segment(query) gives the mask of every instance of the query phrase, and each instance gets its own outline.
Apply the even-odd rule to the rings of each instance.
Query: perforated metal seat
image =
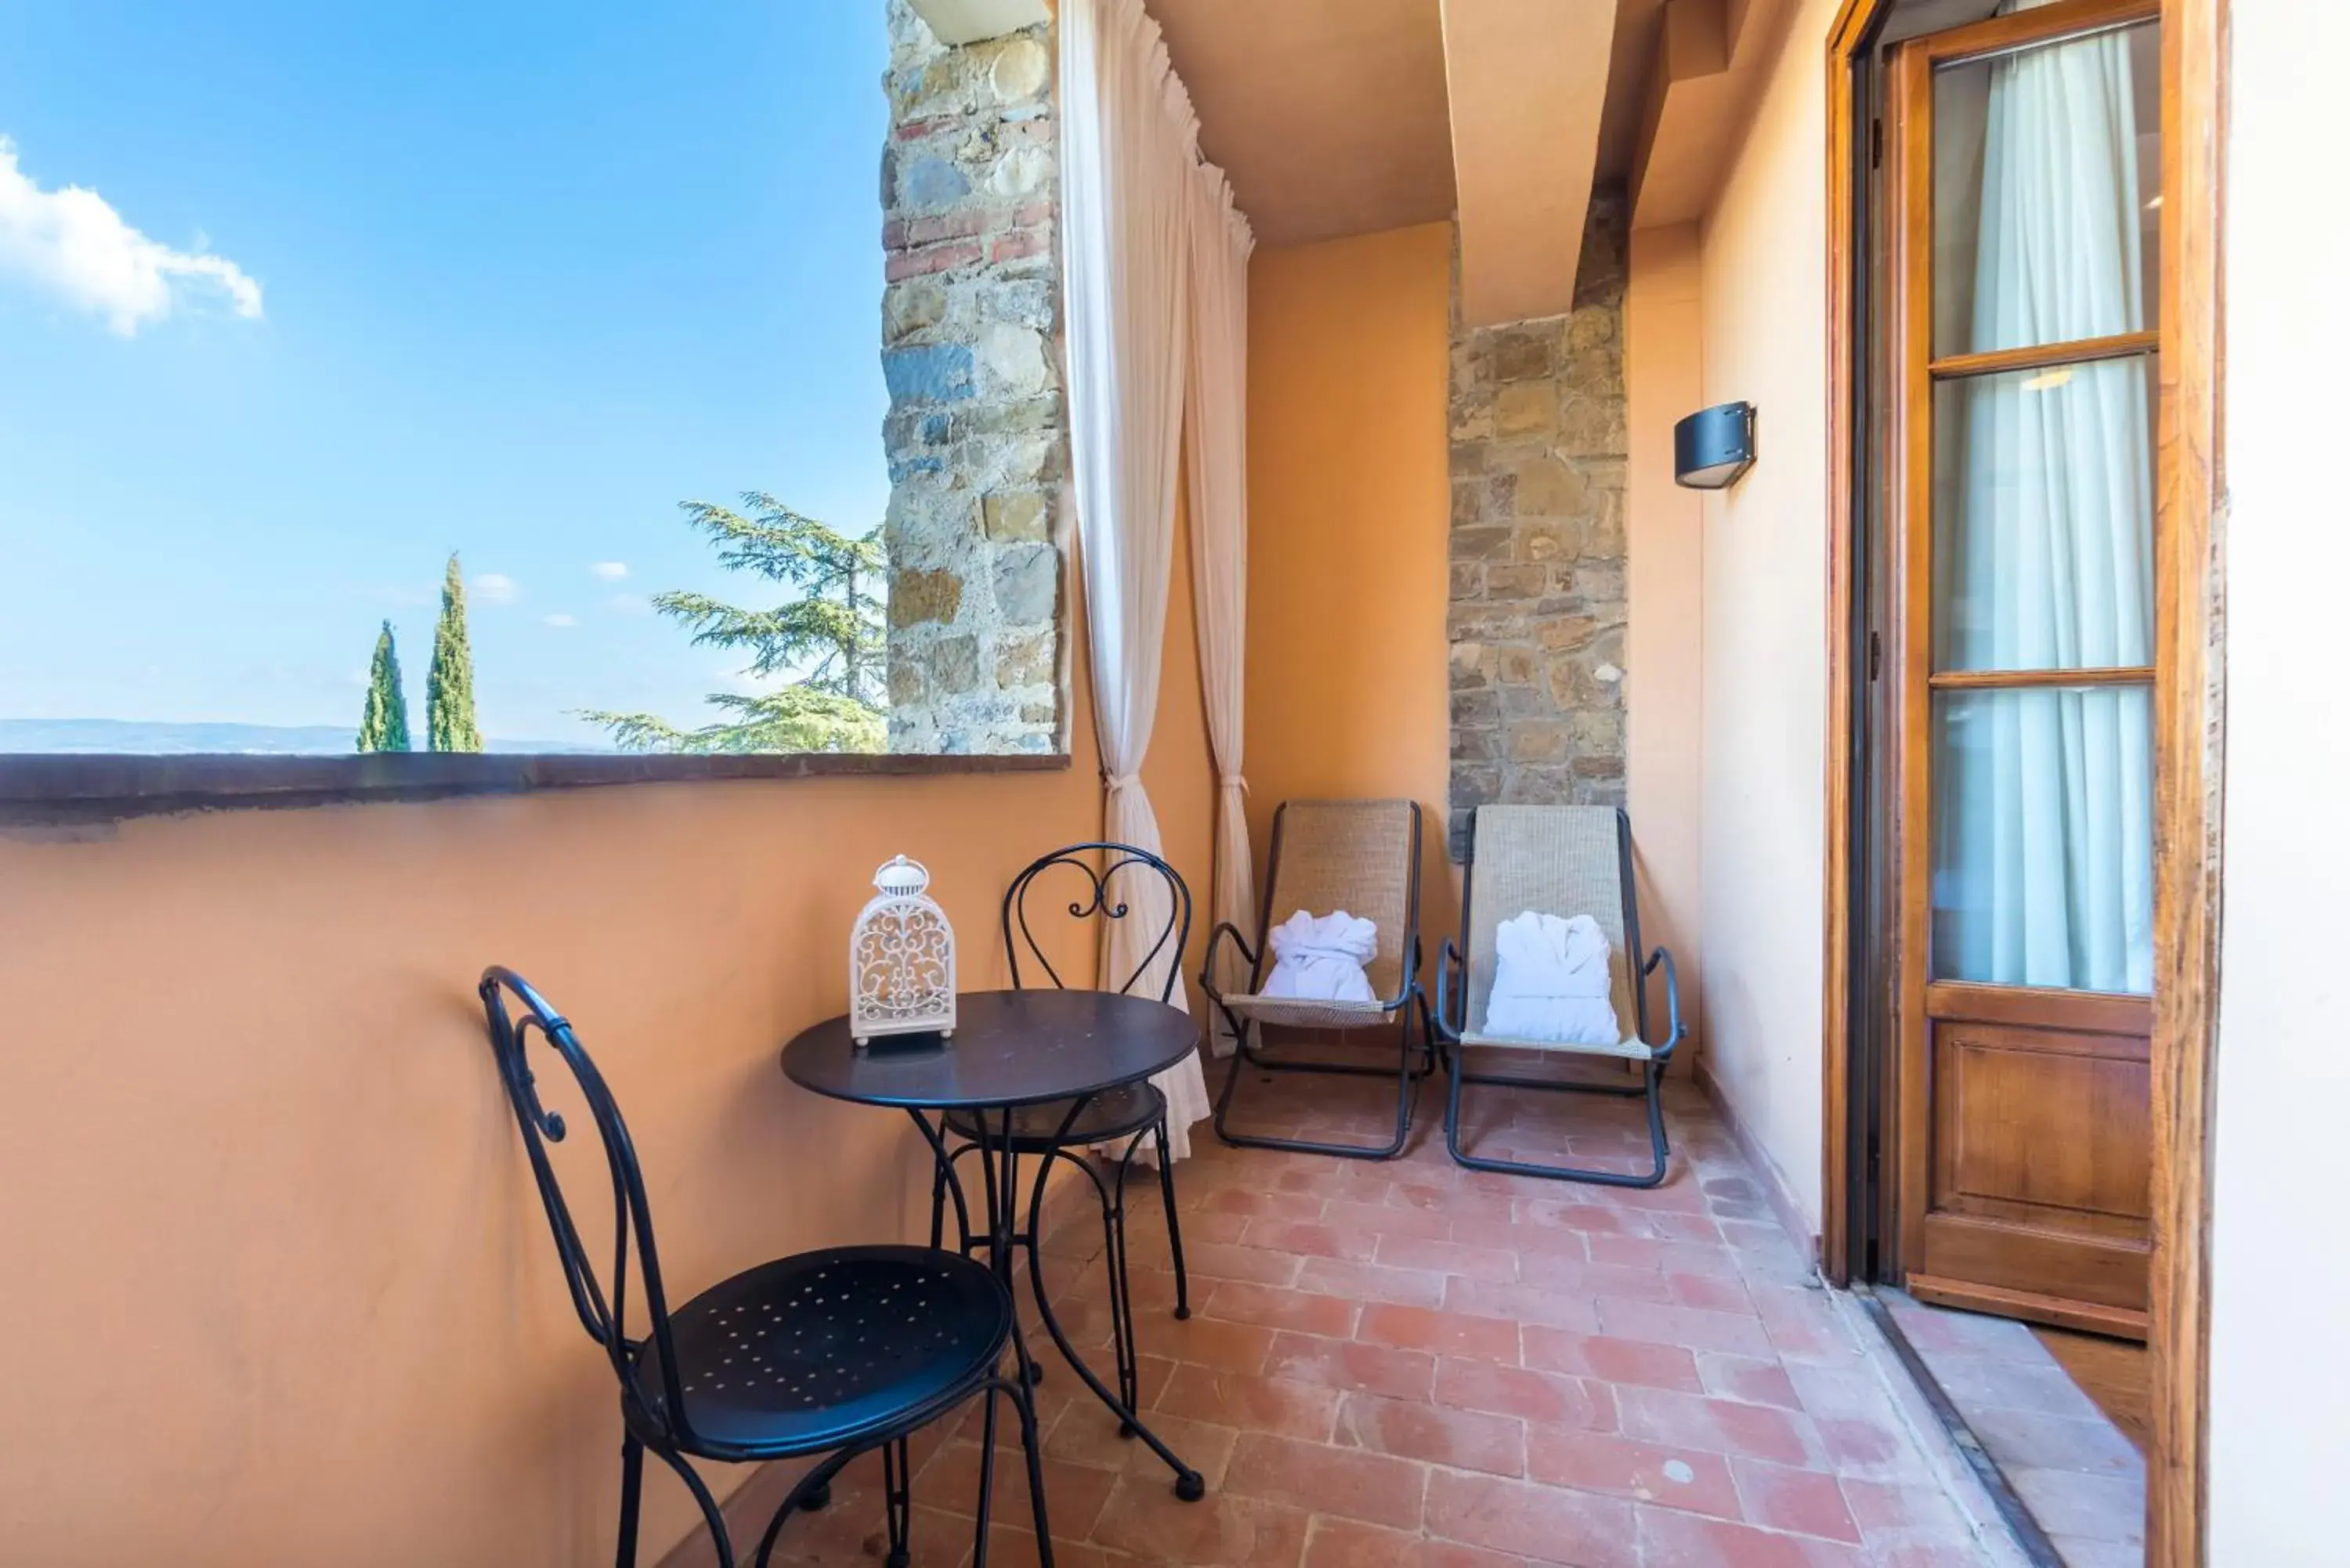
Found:
[[[988,1557],[998,1399],[1008,1402],[1017,1423],[1041,1568],[1053,1561],[1039,1433],[1022,1362],[1010,1377],[998,1366],[1014,1333],[1011,1293],[992,1269],[965,1256],[896,1244],[836,1249],[782,1258],[736,1274],[671,1310],[664,1286],[643,1174],[616,1099],[568,1022],[512,970],[491,966],[479,985],[491,1046],[545,1210],[575,1312],[619,1381],[622,1449],[616,1564],[636,1568],[645,1456],[669,1466],[700,1506],[720,1568],[735,1568],[737,1558],[723,1511],[690,1459],[733,1462],[817,1455],[775,1509],[751,1562],[767,1568],[788,1518],[827,1505],[833,1478],[860,1453],[880,1450],[884,1480],[887,1568],[908,1568],[912,1524],[910,1434],[968,1398],[985,1401],[984,1435],[972,1562],[983,1568]],[[571,1137],[568,1116],[547,1105],[527,1048],[534,1033],[559,1064],[588,1116],[614,1205],[609,1270],[598,1272],[572,1213],[552,1151]]]
[[[869,1246],[818,1251],[776,1261],[730,1278],[671,1312],[670,1322],[688,1426],[711,1457],[773,1458],[839,1449],[926,1418],[925,1411],[959,1401],[993,1367],[1009,1340],[1011,1301],[983,1263],[933,1250],[901,1246]],[[635,1368],[631,1386],[648,1410],[661,1415],[664,1382],[657,1346],[648,1344]]]
[[[1062,1130],[1073,1101],[1065,1099],[1013,1107],[1011,1114],[1012,1142],[1018,1153],[1035,1153],[1056,1147],[1087,1145],[1128,1137],[1155,1125],[1166,1114],[1166,1096],[1148,1082],[1124,1085],[1090,1097],[1066,1134]],[[965,1113],[951,1113],[944,1119],[948,1132],[976,1143],[983,1137],[977,1116]]]

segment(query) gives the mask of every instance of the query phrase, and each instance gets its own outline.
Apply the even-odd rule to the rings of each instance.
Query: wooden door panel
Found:
[[[1908,1259],[1910,1290],[1925,1300],[2135,1337],[2145,1335],[2150,1246],[2151,1115],[2147,1035],[2052,1026],[2078,1022],[2145,1025],[2145,1000],[2004,988],[1929,987],[1925,1021],[1928,1170]],[[1938,1009],[1995,1013],[1998,1017],[1932,1016]]]
[[[2069,1232],[2144,1241],[2148,1216],[2151,1139],[2147,1040],[2143,1037],[2086,1035],[1964,1021],[1929,1021],[1935,1101],[1933,1180],[1928,1211],[1962,1213]]]
[[[2050,1023],[2064,1030],[2085,1035],[2150,1036],[2153,1013],[2151,999],[2146,996],[1936,981],[1926,983],[1924,993],[1926,1013],[1936,1018],[1967,1019],[2029,1027]]]
[[[1912,1295],[1930,1303],[2141,1341],[2148,1334],[2147,1281],[2150,1251],[2143,1246],[2091,1243],[2078,1238],[2057,1240],[2010,1227],[1943,1215],[1928,1221],[1904,1282]]]
[[[2094,1241],[1947,1213],[1929,1219],[1923,1272],[1928,1278],[1946,1282],[1946,1291],[1963,1282],[2052,1301],[2071,1300],[2137,1316],[2139,1332],[2147,1301],[2146,1276],[2148,1243],[2118,1239]]]

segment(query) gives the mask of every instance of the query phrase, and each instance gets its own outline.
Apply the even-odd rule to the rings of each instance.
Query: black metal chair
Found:
[[[1188,1282],[1180,1232],[1164,1095],[1156,1085],[1141,1081],[1088,1097],[1071,1121],[1075,1100],[1064,1099],[1014,1108],[1011,1116],[1013,1151],[1046,1157],[1035,1179],[1042,1183],[1056,1156],[1075,1165],[1091,1179],[1102,1204],[1114,1348],[1121,1398],[1132,1409],[1138,1401],[1139,1366],[1127,1262],[1124,1202],[1128,1176],[1146,1139],[1155,1140],[1159,1179],[1167,1218],[1177,1299],[1174,1316],[1188,1319]],[[1095,841],[1065,846],[1033,862],[1014,877],[1003,902],[1002,919],[1013,986],[1024,988],[1022,950],[1056,990],[1066,988],[1030,923],[1027,896],[1047,874],[1065,867],[1079,878],[1066,907],[1067,918],[1091,923],[1097,933],[1133,915],[1132,894],[1114,898],[1111,885],[1121,872],[1158,878],[1168,895],[1167,920],[1139,962],[1113,990],[1127,995],[1144,984],[1152,966],[1167,954],[1164,975],[1156,987],[1159,1002],[1169,1002],[1178,980],[1192,917],[1191,895],[1181,877],[1161,857],[1126,844]],[[946,1130],[963,1141],[949,1158],[957,1160],[979,1146],[982,1132],[974,1117],[952,1113],[945,1118]],[[1113,1177],[1108,1179],[1075,1151],[1120,1143]],[[948,1168],[941,1166],[933,1183],[932,1244],[941,1240]],[[1097,871],[1088,857],[1099,853],[1103,863]]]
[[[1623,809],[1603,806],[1485,805],[1474,813],[1464,885],[1461,938],[1445,942],[1438,979],[1437,1027],[1451,1065],[1446,1123],[1448,1147],[1456,1163],[1476,1169],[1634,1188],[1658,1187],[1667,1176],[1669,1151],[1660,1099],[1661,1079],[1685,1031],[1672,956],[1667,948],[1642,950],[1629,820]],[[1496,934],[1499,924],[1527,910],[1592,917],[1609,942],[1610,1000],[1620,1026],[1628,1019],[1631,1032],[1607,1044],[1568,1044],[1513,1037],[1488,1028],[1488,1006],[1498,965]],[[1467,1085],[1644,1097],[1652,1158],[1649,1171],[1635,1173],[1477,1156],[1462,1147],[1460,1129],[1463,1091]],[[1637,1085],[1470,1071],[1469,1052],[1488,1047],[1518,1053],[1569,1054],[1621,1062],[1639,1069]],[[1663,1043],[1652,1043],[1647,980],[1661,968],[1668,1014]]]
[[[974,1562],[986,1561],[998,1395],[1012,1400],[1021,1425],[1041,1562],[1053,1562],[1036,1425],[1024,1382],[998,1373],[1014,1323],[1010,1295],[983,1263],[933,1249],[892,1245],[839,1248],[784,1258],[733,1275],[671,1310],[663,1285],[641,1171],[616,1101],[568,1023],[515,973],[493,966],[479,985],[497,1066],[519,1126],[578,1317],[605,1352],[621,1386],[622,1479],[617,1563],[635,1563],[644,1454],[649,1450],[679,1474],[703,1512],[722,1568],[737,1562],[722,1511],[687,1458],[733,1463],[825,1455],[788,1493],[760,1541],[754,1563],[765,1568],[788,1515],[825,1505],[834,1476],[858,1455],[882,1450],[890,1568],[906,1568],[910,1515],[910,1434],[979,1394],[987,1397]],[[567,1137],[565,1117],[544,1107],[525,1051],[534,1028],[569,1071],[598,1133],[613,1193],[613,1257],[608,1297],[571,1215],[547,1147]],[[628,1333],[631,1248],[642,1293],[643,1334]]]

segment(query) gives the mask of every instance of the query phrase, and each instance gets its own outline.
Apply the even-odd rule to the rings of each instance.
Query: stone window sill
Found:
[[[395,755],[302,757],[74,754],[0,756],[0,828],[113,822],[140,816],[219,810],[282,809],[354,804],[414,802],[624,784],[838,777],[883,777],[1066,771],[1071,761],[1066,754],[932,755],[801,753],[723,756],[414,753]]]

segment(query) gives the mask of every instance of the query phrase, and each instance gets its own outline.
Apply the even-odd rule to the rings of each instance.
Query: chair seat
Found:
[[[730,1278],[671,1311],[671,1324],[692,1452],[720,1459],[775,1458],[835,1449],[885,1430],[901,1430],[966,1395],[995,1368],[1013,1325],[1011,1301],[985,1265],[948,1252],[910,1246],[867,1246],[816,1251],[774,1262]],[[647,1340],[632,1372],[635,1396],[665,1426],[665,1399],[657,1342]]]
[[[1146,1081],[1120,1085],[1091,1096],[1066,1136],[1059,1132],[1073,1103],[1069,1097],[1012,1108],[1012,1143],[1016,1153],[1044,1152],[1055,1147],[1072,1147],[1128,1137],[1155,1124],[1166,1112],[1166,1099],[1160,1090]],[[982,1141],[978,1116],[972,1112],[952,1112],[944,1118],[946,1130],[971,1142]]]
[[[1222,1005],[1237,1016],[1280,1026],[1335,1029],[1366,1028],[1391,1022],[1398,1010],[1377,1002],[1302,999],[1246,994],[1222,997]]]
[[[1601,1056],[1643,1062],[1653,1060],[1655,1053],[1648,1044],[1637,1037],[1628,1037],[1612,1045],[1520,1039],[1471,1031],[1459,1037],[1461,1045]]]

